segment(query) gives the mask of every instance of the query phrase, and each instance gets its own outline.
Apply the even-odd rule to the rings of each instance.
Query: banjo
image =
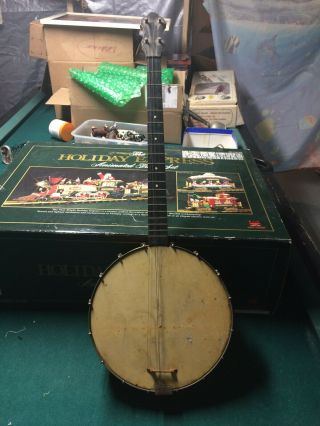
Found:
[[[232,310],[229,296],[216,271],[196,253],[168,243],[168,231],[162,94],[160,61],[163,43],[161,37],[165,27],[165,20],[154,13],[150,13],[140,24],[144,34],[142,42],[148,65],[147,99],[148,121],[148,239],[147,243],[118,257],[100,276],[89,303],[89,331],[96,349],[103,362],[110,372],[127,384],[139,389],[157,394],[167,394],[189,387],[202,379],[211,372],[221,359],[228,345],[232,329]]]

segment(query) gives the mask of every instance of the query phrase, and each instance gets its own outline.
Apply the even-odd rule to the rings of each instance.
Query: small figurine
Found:
[[[107,136],[110,130],[109,128],[110,127],[105,124],[105,125],[100,127],[96,127],[92,126],[91,129],[91,136],[96,137],[105,138],[109,137]]]
[[[106,124],[101,127],[91,127],[91,136],[96,137],[107,139],[116,139],[120,140],[140,142],[145,139],[145,135],[144,135],[133,130],[119,130],[118,125],[115,121],[110,127]]]
[[[115,123],[109,128],[108,132],[108,136],[106,136],[110,139],[118,139],[119,132],[118,130],[117,123]]]

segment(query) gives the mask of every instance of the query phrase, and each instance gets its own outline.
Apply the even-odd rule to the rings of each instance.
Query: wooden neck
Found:
[[[147,107],[148,115],[148,241],[149,245],[168,245],[168,239],[167,206],[166,189],[165,153],[164,144],[163,115],[162,93],[160,57],[148,57]]]

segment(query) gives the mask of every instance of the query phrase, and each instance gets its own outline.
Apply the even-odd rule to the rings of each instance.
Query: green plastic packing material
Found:
[[[109,74],[118,75],[120,74],[127,77],[141,79],[146,85],[147,79],[147,67],[143,65],[138,66],[135,68],[110,63],[106,62],[102,62],[99,66],[97,70],[97,74]],[[174,79],[174,68],[161,68],[162,82],[164,84],[172,84]]]
[[[131,99],[141,96],[141,89],[147,82],[147,66],[139,66],[135,68],[114,64],[104,62],[100,64],[96,72],[83,71],[76,68],[69,69],[69,72],[72,78],[91,91],[105,100],[119,107],[122,107],[128,103]],[[173,74],[174,70],[171,68],[162,68],[162,82],[166,84],[171,84],[173,81]]]

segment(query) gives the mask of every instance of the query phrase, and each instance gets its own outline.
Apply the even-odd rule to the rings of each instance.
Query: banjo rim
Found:
[[[123,254],[119,254],[117,259],[114,260],[103,272],[99,274],[99,278],[95,286],[91,297],[89,301],[88,321],[89,325],[89,334],[96,351],[105,367],[107,368],[109,372],[123,383],[125,383],[134,388],[152,393],[157,393],[155,388],[144,387],[135,384],[125,379],[115,372],[103,358],[97,346],[92,332],[91,321],[91,316],[93,309],[93,301],[100,285],[103,279],[113,267],[127,257],[137,252],[150,249],[155,246],[142,243],[141,246],[135,248]],[[188,388],[201,381],[211,373],[221,361],[229,345],[233,330],[233,312],[231,300],[231,297],[223,281],[220,276],[220,273],[207,261],[199,255],[197,251],[192,251],[183,247],[177,246],[172,243],[162,247],[174,248],[176,250],[181,250],[197,258],[208,266],[218,278],[222,288],[223,289],[228,300],[228,307],[230,319],[230,324],[229,331],[223,349],[218,357],[209,369],[196,379],[186,385],[174,387],[170,387],[170,391],[175,392]]]

